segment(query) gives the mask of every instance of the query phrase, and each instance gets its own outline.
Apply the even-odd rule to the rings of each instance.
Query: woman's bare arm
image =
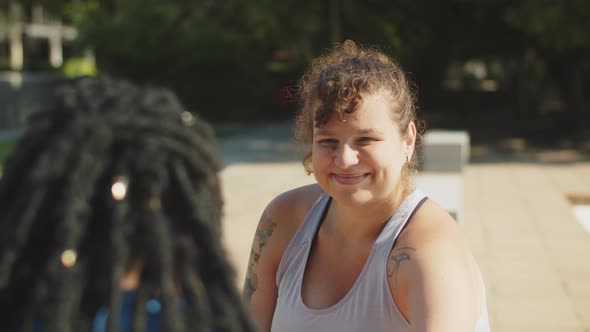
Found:
[[[317,185],[310,185],[291,190],[276,197],[267,207],[261,217],[253,241],[243,291],[244,298],[249,305],[255,320],[263,332],[270,331],[278,292],[276,281],[277,270],[285,250],[298,228],[304,220],[307,213],[322,191]]]
[[[273,234],[277,228],[277,223],[271,219],[265,210],[260,220],[253,241],[245,280],[243,290],[243,294],[246,301],[249,304],[255,320],[263,331],[270,331],[270,328],[276,303],[277,293],[277,287],[275,281],[277,268],[278,268],[277,256],[273,239]],[[280,262],[280,255],[278,259]]]
[[[402,313],[410,323],[411,331],[420,332],[456,331],[461,332],[473,332],[485,305],[485,290],[480,272],[460,229],[451,218],[436,213],[436,207],[431,207],[435,213],[429,213],[427,207],[425,213],[417,214],[415,223],[404,232],[390,256],[388,264],[388,277],[393,296]]]

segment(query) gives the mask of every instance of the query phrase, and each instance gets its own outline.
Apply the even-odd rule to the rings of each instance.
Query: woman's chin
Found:
[[[373,194],[369,191],[360,189],[352,190],[336,190],[330,193],[334,200],[341,204],[348,206],[361,206],[371,202],[373,199]]]

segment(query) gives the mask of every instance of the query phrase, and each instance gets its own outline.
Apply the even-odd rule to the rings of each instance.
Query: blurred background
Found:
[[[78,76],[106,74],[140,83],[171,87],[189,109],[215,124],[224,160],[225,238],[240,280],[244,275],[253,232],[263,207],[277,194],[292,187],[313,182],[313,177],[306,177],[298,161],[299,151],[290,144],[290,122],[297,106],[293,96],[298,80],[312,59],[346,38],[384,50],[400,63],[415,84],[418,95],[419,117],[425,120],[426,128],[445,131],[433,139],[435,166],[454,158],[453,174],[425,170],[420,179],[444,202],[449,196],[461,215],[463,226],[486,279],[493,331],[590,331],[590,235],[590,190],[590,1],[586,0],[366,0],[199,0],[0,0],[0,163],[14,147],[14,143],[25,124],[25,117],[50,105],[52,89],[62,80]]]
[[[418,87],[420,109],[429,126],[440,128],[468,128],[473,139],[515,137],[555,144],[577,144],[588,138],[588,102],[590,59],[590,2],[583,0],[554,1],[548,0],[407,0],[385,1],[321,0],[245,1],[241,0],[203,1],[170,0],[0,0],[0,58],[2,111],[0,115],[0,129],[11,129],[20,126],[26,114],[44,105],[47,85],[64,77],[104,74],[170,87],[179,94],[188,107],[215,123],[271,121],[291,118],[295,107],[291,97],[296,81],[311,60],[335,43],[348,39],[380,47],[401,63]]]

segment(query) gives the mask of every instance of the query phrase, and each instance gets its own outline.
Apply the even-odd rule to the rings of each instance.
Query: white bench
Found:
[[[421,157],[421,161],[420,174],[415,178],[416,187],[422,191],[429,197],[445,208],[458,223],[463,223],[463,204],[464,190],[463,177],[462,173],[465,165],[469,160],[470,139],[468,133],[464,131],[450,131],[434,130],[429,132],[424,136]]]
[[[469,160],[470,139],[468,133],[463,131],[437,130],[433,130],[426,133],[423,138],[423,144],[421,157],[422,161],[420,170],[424,172],[462,172],[464,166]]]

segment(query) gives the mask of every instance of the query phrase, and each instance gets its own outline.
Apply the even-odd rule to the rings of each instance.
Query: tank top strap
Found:
[[[293,242],[299,243],[300,244],[312,241],[315,236],[318,227],[327,212],[332,199],[328,194],[324,192],[320,196],[316,201],[306,216],[304,221],[293,238]]]
[[[320,195],[307,214],[303,223],[301,224],[284,252],[277,271],[276,278],[276,284],[279,285],[284,274],[294,255],[299,247],[313,240],[318,225],[326,212],[332,198],[325,192]]]
[[[405,199],[389,220],[378,237],[375,243],[375,249],[379,251],[385,251],[387,255],[388,255],[402,230],[403,230],[414,214],[427,198],[424,193],[418,190],[415,190]]]

